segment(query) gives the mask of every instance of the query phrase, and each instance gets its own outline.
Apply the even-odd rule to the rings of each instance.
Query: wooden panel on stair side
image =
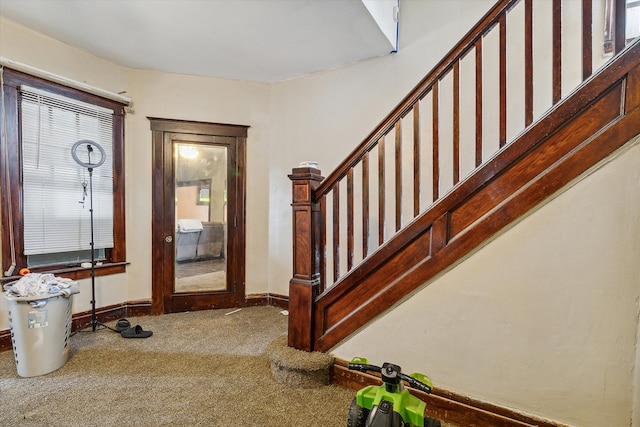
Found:
[[[628,73],[627,78],[627,85],[625,105],[625,111],[629,112],[636,108],[640,106],[640,64],[633,69]]]
[[[455,209],[451,211],[449,234],[450,238],[454,238],[470,225],[496,207],[500,202],[505,200],[544,171],[551,167],[579,145],[610,123],[620,115],[620,107],[623,97],[622,84],[619,83],[603,97],[576,118],[546,140],[537,145],[526,155],[527,161],[513,163],[505,168],[490,181],[490,185],[485,186]],[[535,137],[534,134],[527,137]]]
[[[372,295],[389,292],[389,286],[393,285],[394,281],[402,277],[402,273],[407,271],[430,255],[431,235],[429,228],[413,240],[400,251],[396,252],[377,268],[369,271],[365,274],[353,274],[347,277],[341,284],[344,289],[340,298],[334,299],[330,302],[326,301],[316,305],[316,313],[315,330],[316,336],[322,336],[329,330],[339,325],[343,326],[350,323],[353,316],[358,317],[362,315],[358,309],[353,310],[351,301],[362,296],[362,289],[367,289],[367,294]],[[366,310],[366,305],[359,307]]]

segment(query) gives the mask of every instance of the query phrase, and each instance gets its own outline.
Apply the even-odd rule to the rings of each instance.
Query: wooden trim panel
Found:
[[[269,305],[280,308],[285,310],[289,308],[289,297],[285,295],[276,294],[270,293],[262,293],[260,294],[251,294],[246,296],[244,305],[245,307],[256,306],[260,306]]]
[[[38,269],[33,269],[32,272],[47,271],[45,272],[57,275],[62,275],[66,278],[77,280],[89,278],[91,273],[90,269],[82,267],[73,267],[54,270],[46,270],[46,268]],[[125,262],[116,262],[112,263],[105,263],[100,266],[95,266],[95,277],[106,276],[106,275],[117,274],[126,272],[126,267],[131,263]],[[0,277],[0,284],[13,281],[19,280],[22,276]]]
[[[211,135],[222,136],[247,137],[248,130],[249,126],[243,125],[234,125],[210,123],[193,121],[167,119],[150,117],[147,117],[151,124],[151,130],[155,131],[179,133]]]

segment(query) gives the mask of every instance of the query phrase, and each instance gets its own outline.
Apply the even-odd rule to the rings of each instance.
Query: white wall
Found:
[[[636,341],[640,306],[640,168],[640,140],[639,136],[632,146],[558,196],[541,207],[454,268],[434,280],[394,310],[378,318],[374,323],[334,349],[335,356],[348,360],[357,355],[369,358],[373,363],[396,362],[408,372],[423,372],[431,376],[435,385],[481,399],[573,425],[588,426],[629,426],[634,402],[634,369],[638,370]]]

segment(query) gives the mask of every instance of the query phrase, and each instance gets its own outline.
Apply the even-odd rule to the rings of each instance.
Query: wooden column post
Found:
[[[289,292],[289,320],[288,345],[297,349],[307,351],[313,351],[313,321],[314,301],[320,290],[320,273],[319,269],[320,255],[320,232],[322,227],[319,203],[312,203],[312,194],[323,179],[318,169],[306,167],[293,169],[289,177],[292,181],[293,241],[293,276],[290,281]]]

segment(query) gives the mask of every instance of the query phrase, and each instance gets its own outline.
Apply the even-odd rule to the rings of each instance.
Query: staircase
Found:
[[[583,0],[579,29],[563,22],[562,1],[500,0],[482,19],[333,172],[323,179],[319,170],[310,167],[292,169],[294,272],[289,291],[289,346],[306,351],[326,351],[440,273],[452,267],[487,240],[640,133],[640,39],[625,40],[625,2],[618,0],[605,17],[612,40],[601,40],[593,29],[603,27],[592,19],[596,1]],[[578,63],[566,60],[562,43],[578,42]],[[548,46],[548,58],[534,58],[534,46]],[[597,64],[603,50],[612,49],[610,58]],[[538,65],[547,61],[550,72],[545,74]],[[533,31],[548,22],[549,31]],[[578,35],[575,39],[562,37],[563,32]]]

